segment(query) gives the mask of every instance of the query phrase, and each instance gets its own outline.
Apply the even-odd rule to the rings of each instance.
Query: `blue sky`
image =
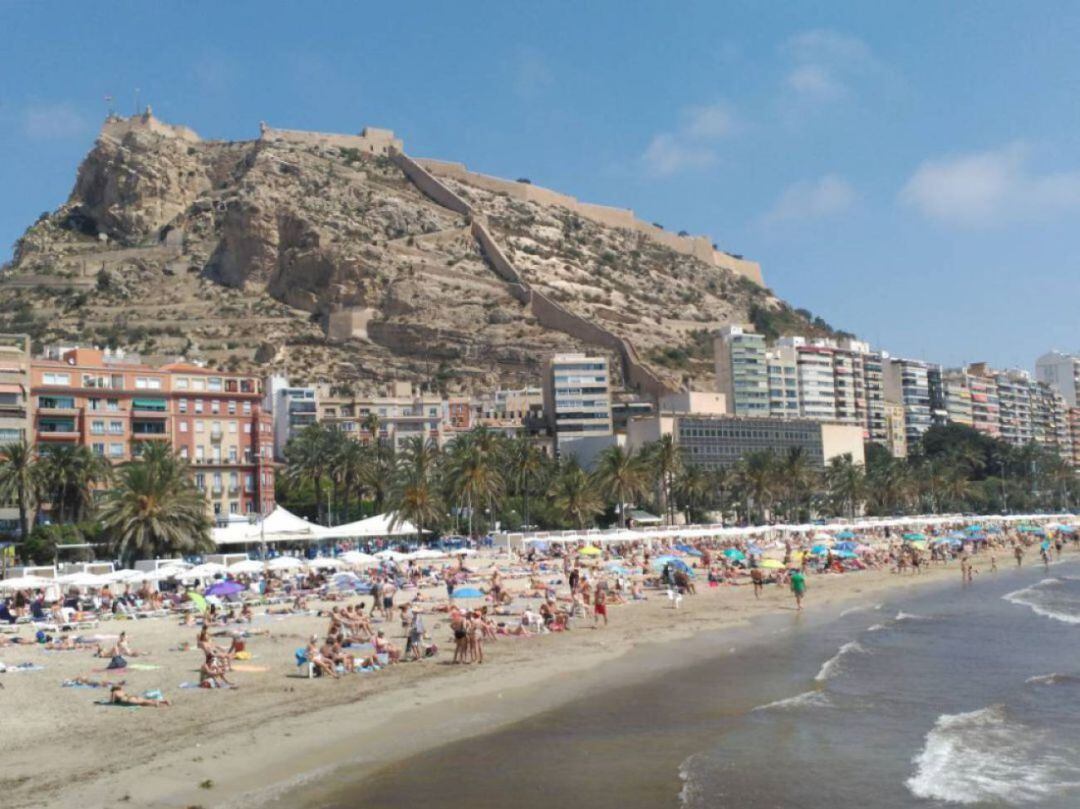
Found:
[[[367,124],[395,128],[412,154],[459,160],[479,170],[553,187],[589,201],[632,207],[645,219],[713,237],[722,248],[761,260],[767,282],[777,293],[892,352],[952,364],[985,359],[997,365],[1029,367],[1046,348],[1080,349],[1075,311],[1080,297],[1080,103],[1080,3],[644,2],[445,3],[101,2],[93,7],[0,0],[0,149],[0,242],[3,254],[35,216],[63,202],[112,96],[123,114],[133,110],[136,94],[164,120],[188,124],[206,138],[254,138],[260,119],[277,126],[350,132]]]

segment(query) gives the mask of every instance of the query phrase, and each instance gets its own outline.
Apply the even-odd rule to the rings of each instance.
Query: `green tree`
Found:
[[[389,499],[394,513],[392,527],[411,520],[422,536],[425,529],[437,527],[443,512],[443,508],[435,480],[439,455],[439,451],[432,442],[425,441],[422,436],[408,438],[397,461],[397,468]]]
[[[54,446],[40,458],[42,490],[44,497],[52,506],[52,518],[58,523],[81,522],[88,517],[94,506],[94,489],[111,480],[113,469],[108,460],[85,446],[71,444]]]
[[[584,471],[574,458],[563,464],[552,485],[549,494],[558,510],[569,523],[579,530],[583,530],[599,514],[603,512],[603,501],[596,488],[594,481]]]
[[[614,503],[618,514],[620,528],[626,526],[625,508],[627,503],[633,503],[646,492],[648,481],[648,470],[639,456],[616,445],[605,449],[598,458],[595,478],[601,494]]]
[[[175,455],[154,450],[120,467],[113,485],[106,493],[99,509],[99,518],[103,530],[110,539],[117,556],[130,563],[137,559],[208,551],[214,548],[207,502],[202,492],[195,486],[187,463]]]
[[[24,440],[19,442],[0,447],[0,501],[14,502],[19,510],[20,538],[25,541],[30,535],[29,527],[34,518],[41,477],[37,458],[32,446]]]
[[[835,507],[852,520],[856,515],[865,493],[865,474],[863,468],[855,463],[851,453],[832,458],[826,468],[825,480],[828,497]]]

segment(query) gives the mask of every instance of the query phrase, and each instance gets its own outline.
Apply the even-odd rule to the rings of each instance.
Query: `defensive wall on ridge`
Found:
[[[287,129],[278,129],[261,122],[259,140],[270,142],[285,142],[311,147],[317,146],[355,149],[366,154],[373,155],[389,156],[394,152],[401,152],[403,145],[402,141],[395,137],[393,131],[374,127],[366,127],[358,135],[313,132]]]
[[[489,231],[485,215],[472,210],[471,206],[439,180],[418,161],[399,152],[391,155],[392,159],[425,195],[441,205],[469,217],[473,235],[492,268],[507,284],[512,295],[528,307],[539,323],[546,328],[563,332],[583,342],[608,349],[620,357],[627,384],[658,398],[672,392],[672,388],[641,361],[635,349],[628,341],[593,322],[573,313],[537,289],[531,287],[507,256]]]
[[[514,199],[546,205],[563,207],[584,218],[604,226],[629,230],[640,234],[678,253],[692,256],[710,265],[726,269],[759,285],[764,285],[760,264],[715,249],[709,239],[703,236],[680,236],[637,218],[632,210],[583,202],[572,196],[528,183],[516,182],[471,171],[462,163],[419,158],[414,161],[436,177],[447,177],[495,193],[505,194]]]

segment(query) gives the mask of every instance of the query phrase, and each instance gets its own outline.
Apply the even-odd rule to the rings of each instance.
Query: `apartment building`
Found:
[[[930,364],[921,361],[897,358],[890,358],[885,362],[883,378],[885,396],[886,400],[904,406],[905,439],[908,450],[920,441],[921,437],[932,425],[932,417],[929,376]]]
[[[87,347],[56,348],[31,363],[31,391],[34,416],[33,433],[39,453],[59,444],[84,445],[116,464],[137,458],[147,442],[164,442],[192,464],[195,484],[206,493],[209,507],[217,517],[270,511],[274,504],[273,455],[273,424],[261,406],[261,382],[256,378],[216,371],[183,362],[156,368],[141,364],[137,357]]]
[[[556,354],[548,360],[545,370],[544,411],[559,452],[567,442],[594,437],[604,437],[613,435],[610,381],[608,361],[605,357],[591,357],[584,354]]]
[[[1068,407],[1073,408],[1080,406],[1080,355],[1066,353],[1058,351],[1051,351],[1036,359],[1036,380],[1054,388],[1063,398]]]
[[[276,461],[283,461],[285,445],[306,427],[317,422],[316,388],[308,386],[291,386],[284,377],[275,376],[269,378],[265,383],[266,392],[263,406],[265,411],[270,413],[273,425],[274,445],[273,455]]]
[[[963,369],[946,369],[942,375],[942,381],[947,419],[951,423],[974,427],[974,414],[972,392],[968,382],[969,377]]]
[[[725,396],[731,413],[738,416],[759,417],[769,416],[770,410],[770,398],[768,368],[765,337],[739,325],[730,325],[721,330],[714,340],[714,355],[717,390]]]
[[[774,418],[800,418],[800,398],[798,378],[798,365],[793,352],[777,349],[766,351],[766,360],[768,387],[768,415]]]
[[[31,435],[31,349],[29,336],[24,335],[0,335],[0,447],[29,440]],[[0,534],[7,534],[19,530],[19,511],[16,502],[0,502]]]
[[[837,421],[837,388],[834,364],[834,352],[831,347],[818,343],[812,344],[802,337],[783,337],[777,341],[775,349],[787,363],[794,363],[797,370],[800,416],[806,419],[822,421]],[[845,393],[853,392],[850,377],[844,380],[847,387]],[[850,402],[845,401],[845,407],[854,407],[853,397]]]
[[[887,448],[892,456],[898,458],[907,457],[908,451],[906,415],[904,406],[900,402],[885,401],[882,408],[884,417],[885,431],[884,441],[880,442]]]
[[[866,426],[866,440],[883,444],[888,442],[888,429],[885,409],[886,407],[883,376],[885,358],[881,352],[873,352],[868,349],[862,354],[863,386],[866,404],[865,422]]]
[[[317,394],[317,418],[320,423],[338,427],[346,434],[366,444],[373,440],[372,426],[380,441],[388,443],[399,451],[407,440],[418,437],[435,442],[439,446],[444,446],[452,434],[445,426],[442,397],[437,394],[424,392],[408,382],[394,382],[387,386],[384,396],[360,396],[344,393],[329,385],[320,385]]]

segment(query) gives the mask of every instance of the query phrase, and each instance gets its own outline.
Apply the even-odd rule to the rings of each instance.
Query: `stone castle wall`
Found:
[[[708,264],[728,270],[763,287],[764,283],[760,264],[714,249],[710,240],[703,236],[682,236],[669,232],[637,218],[632,210],[581,202],[578,198],[528,183],[516,182],[471,171],[462,163],[417,158],[416,162],[436,177],[447,177],[495,193],[505,194],[514,199],[565,208],[584,218],[604,226],[629,230],[640,234],[678,253],[692,256]]]
[[[260,124],[260,140],[270,142],[284,142],[310,147],[329,147],[355,149],[370,155],[390,156],[393,152],[401,152],[403,145],[402,141],[394,136],[391,130],[369,127],[365,128],[361,133],[356,135],[314,132],[286,129],[279,129]]]
[[[169,138],[173,138],[192,143],[202,142],[200,136],[188,127],[164,123],[153,116],[152,110],[148,107],[144,113],[131,116],[126,118],[114,115],[108,116],[102,126],[100,135],[112,138],[119,141],[132,131],[146,132]]]

